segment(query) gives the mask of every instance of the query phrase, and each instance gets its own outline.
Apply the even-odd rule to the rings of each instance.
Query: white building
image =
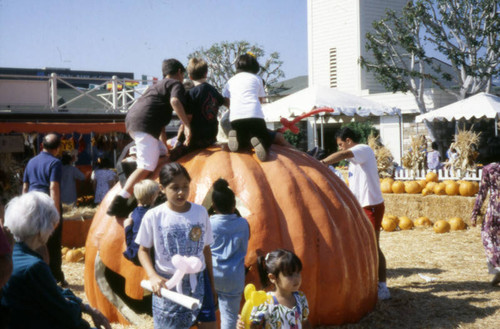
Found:
[[[402,10],[408,0],[308,0],[308,62],[309,86],[316,85],[328,86],[358,96],[365,97],[377,102],[400,108],[403,114],[404,122],[400,131],[399,117],[385,116],[372,118],[372,122],[380,129],[382,141],[392,152],[397,162],[401,160],[400,138],[408,139],[410,134],[409,129],[413,127],[414,118],[419,112],[414,97],[411,93],[404,94],[387,92],[375,79],[372,74],[361,68],[358,62],[360,56],[370,59],[370,55],[365,49],[366,40],[365,35],[372,30],[372,22],[381,19],[388,8],[397,12]],[[456,100],[452,97],[439,90],[427,88],[425,100],[428,109],[439,108]],[[311,121],[308,128],[308,146],[314,146]],[[426,132],[423,124],[420,132]]]

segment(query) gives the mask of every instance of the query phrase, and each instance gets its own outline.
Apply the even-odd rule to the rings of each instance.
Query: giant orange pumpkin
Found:
[[[189,200],[202,204],[213,182],[221,177],[228,181],[237,198],[238,208],[249,221],[251,233],[245,264],[251,267],[245,279],[260,288],[256,266],[256,257],[279,247],[293,250],[303,262],[302,288],[308,299],[311,312],[310,319],[314,325],[356,322],[373,309],[377,301],[378,263],[374,230],[356,199],[343,182],[321,163],[301,151],[272,145],[269,162],[260,162],[253,153],[231,153],[219,147],[214,147],[189,154],[178,161],[186,167],[192,178]],[[85,289],[90,304],[101,310],[111,320],[123,323],[134,322],[135,313],[121,303],[110,290],[106,277],[100,274],[104,267],[125,278],[125,292],[130,298],[141,299],[144,292],[138,283],[146,276],[141,267],[135,266],[122,256],[125,246],[122,222],[104,213],[119,187],[115,186],[104,199],[94,218],[86,244]],[[158,167],[153,177],[158,176]]]

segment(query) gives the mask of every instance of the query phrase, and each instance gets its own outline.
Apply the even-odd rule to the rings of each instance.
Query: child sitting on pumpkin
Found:
[[[138,206],[133,211],[130,216],[124,221],[125,237],[127,248],[123,254],[128,259],[138,266],[140,265],[137,255],[139,249],[139,245],[135,241],[138,232],[143,218],[146,213],[153,205],[160,191],[159,184],[153,180],[145,179],[134,185],[134,196],[138,202]]]

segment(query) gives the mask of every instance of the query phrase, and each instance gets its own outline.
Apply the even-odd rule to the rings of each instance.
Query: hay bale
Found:
[[[433,222],[442,219],[448,219],[452,217],[462,217],[466,223],[470,225],[470,217],[475,203],[476,197],[453,196],[447,196],[431,195],[423,196],[420,194],[384,194],[385,206],[385,213],[399,216],[406,216],[413,219],[423,216],[427,217]],[[483,205],[481,213],[484,214],[487,205]],[[482,221],[483,216],[479,216],[477,220]]]

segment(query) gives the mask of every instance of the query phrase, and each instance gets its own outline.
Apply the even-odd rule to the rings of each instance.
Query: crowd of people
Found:
[[[189,61],[187,72],[194,85],[186,91],[183,82],[186,69],[175,59],[164,60],[162,68],[164,79],[151,87],[127,113],[125,122],[128,132],[135,142],[135,168],[126,179],[107,210],[107,214],[123,220],[127,248],[122,255],[135,264],[143,267],[152,287],[152,314],[155,328],[189,328],[195,323],[200,328],[216,328],[215,309],[220,309],[221,329],[245,328],[245,321],[249,322],[251,328],[309,328],[309,308],[305,294],[300,291],[302,262],[293,252],[283,249],[273,250],[258,258],[258,268],[263,286],[274,285],[266,302],[253,309],[248,320],[238,317],[245,281],[245,260],[250,236],[249,223],[237,212],[235,195],[225,179],[213,181],[210,210],[187,200],[191,178],[186,168],[174,161],[191,151],[209,146],[217,140],[219,107],[223,105],[230,107],[231,130],[228,135],[228,149],[232,152],[251,147],[260,161],[268,161],[270,144],[288,145],[282,135],[266,128],[261,106],[264,89],[263,81],[257,74],[260,67],[254,55],[249,53],[238,57],[236,64],[237,73],[220,93],[206,81],[208,69],[206,61],[194,58]],[[88,313],[98,328],[110,328],[110,324],[100,311],[84,303],[69,290],[61,266],[62,203],[74,204],[76,199],[75,182],[88,178],[72,165],[76,159],[70,154],[64,154],[61,162],[57,157],[61,140],[57,134],[47,134],[43,140],[43,151],[28,162],[24,176],[23,194],[12,199],[6,206],[4,225],[0,225],[0,298],[1,326],[9,328],[90,328],[89,324],[82,318],[82,313]],[[345,159],[349,161],[349,186],[373,226],[378,254],[378,300],[390,299],[391,295],[386,283],[386,261],[379,244],[380,230],[385,207],[380,185],[375,154],[369,146],[360,143],[357,134],[349,128],[343,128],[335,135],[339,150],[320,161],[327,166]],[[483,180],[472,218],[473,225],[489,188],[492,197],[482,234],[490,269],[495,276],[492,284],[500,284],[500,251],[498,203],[499,168],[497,164],[483,169]],[[196,258],[200,265],[199,270],[184,276],[176,289],[202,301],[200,309],[191,310],[163,297],[161,293],[177,270],[173,260],[177,255]],[[101,202],[111,186],[117,182],[117,176],[105,159],[101,159],[91,176],[95,183],[95,203]],[[174,110],[182,122],[174,147],[169,152],[164,128],[169,122]],[[427,156],[429,167],[440,163],[435,144]],[[147,177],[160,166],[159,183]]]

